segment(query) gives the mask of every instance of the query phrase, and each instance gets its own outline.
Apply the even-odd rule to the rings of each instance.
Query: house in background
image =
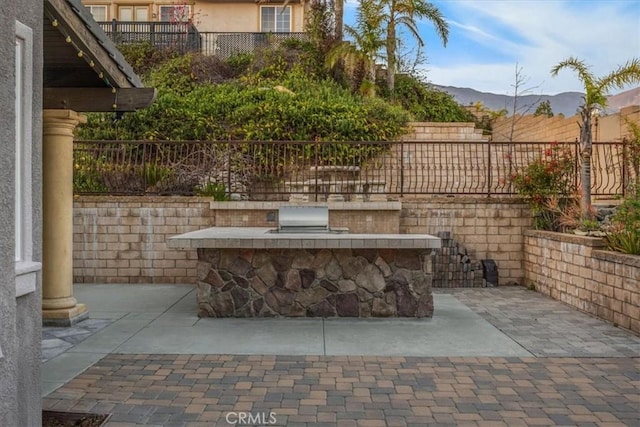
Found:
[[[176,48],[183,51],[199,51],[207,55],[215,55],[224,59],[236,53],[252,52],[258,48],[273,45],[290,38],[304,38],[305,17],[309,6],[309,0],[205,0],[188,0],[184,1],[162,0],[83,0],[82,2],[90,11],[105,31],[117,43],[131,43],[147,41],[157,46]]]

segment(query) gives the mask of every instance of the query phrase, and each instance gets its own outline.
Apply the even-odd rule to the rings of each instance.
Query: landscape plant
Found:
[[[383,5],[377,1],[365,1],[360,3],[356,13],[356,20],[353,26],[344,26],[344,33],[348,36],[347,40],[337,42],[327,54],[326,63],[329,69],[334,69],[338,67],[344,67],[353,84],[353,88],[362,95],[370,97],[376,96],[376,61],[381,58],[381,51],[385,43],[383,21]]]
[[[196,187],[195,192],[197,195],[202,196],[212,197],[216,201],[228,201],[230,198],[225,185],[221,183],[213,182],[210,181]]]
[[[423,0],[376,0],[381,2],[382,20],[381,24],[385,27],[386,71],[386,81],[388,90],[393,98],[395,95],[395,78],[397,71],[398,48],[399,44],[398,32],[400,28],[405,28],[408,32],[417,42],[419,46],[424,46],[424,42],[418,28],[418,22],[421,20],[427,20],[433,23],[434,27],[444,46],[447,44],[449,32],[449,25],[439,9],[431,3]]]
[[[616,209],[607,230],[605,239],[610,250],[629,254],[640,255],[640,127],[635,123],[625,118],[629,131],[629,135],[624,144],[624,158],[626,162],[627,176],[623,177],[626,188],[622,202]]]
[[[635,58],[606,75],[601,77],[595,76],[585,62],[575,57],[570,57],[552,68],[551,73],[555,76],[563,69],[568,68],[576,72],[584,87],[585,94],[583,98],[584,102],[579,108],[580,120],[580,140],[581,174],[580,184],[581,194],[581,206],[584,217],[590,215],[591,199],[591,166],[592,144],[592,118],[600,112],[606,111],[608,91],[616,88],[621,89],[628,85],[640,83],[640,58]]]
[[[629,254],[640,255],[640,187],[632,184],[630,190],[627,194],[620,205],[616,209],[611,221],[611,225],[608,227],[605,239],[610,249],[616,251]]]
[[[510,179],[518,194],[523,197],[530,206],[534,219],[534,228],[543,230],[556,231],[563,231],[563,226],[560,220],[568,208],[574,203],[573,195],[575,191],[575,160],[570,151],[562,148],[556,143],[552,143],[549,148],[544,148],[528,165],[511,174]]]

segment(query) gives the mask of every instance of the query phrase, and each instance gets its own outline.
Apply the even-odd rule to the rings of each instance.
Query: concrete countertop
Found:
[[[425,249],[441,247],[441,240],[437,237],[426,234],[355,234],[333,233],[275,233],[271,227],[214,227],[170,237],[167,242],[168,247],[179,249],[210,248],[281,249]]]

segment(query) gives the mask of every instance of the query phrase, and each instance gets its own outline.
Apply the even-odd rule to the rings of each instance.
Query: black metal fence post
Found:
[[[626,192],[629,180],[628,159],[628,141],[626,137],[622,139],[622,187],[621,192],[622,190],[622,197],[626,197]]]
[[[487,146],[487,157],[488,161],[487,170],[486,182],[487,188],[486,187],[487,193],[487,197],[491,196],[492,171],[492,165],[491,146],[490,141],[486,141],[485,143]]]
[[[404,145],[404,141],[403,139],[400,143],[400,197],[404,197]]]

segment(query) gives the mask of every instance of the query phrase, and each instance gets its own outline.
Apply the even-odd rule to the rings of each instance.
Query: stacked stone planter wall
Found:
[[[537,291],[564,302],[585,312],[614,323],[640,334],[640,256],[626,255],[603,250],[603,243],[601,239],[567,234],[539,231],[526,231],[525,236],[525,276],[527,285],[534,285]]]
[[[277,316],[344,317],[431,317],[433,313],[433,297],[431,291],[431,250],[383,249],[312,249],[308,250],[278,249],[198,249],[198,276],[197,295],[200,317],[270,317]]]

